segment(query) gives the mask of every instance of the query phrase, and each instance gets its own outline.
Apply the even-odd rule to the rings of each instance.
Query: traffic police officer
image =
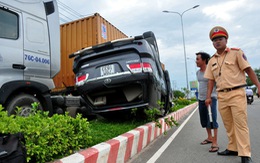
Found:
[[[246,80],[245,71],[251,80],[256,86],[260,90],[260,84],[254,72],[249,64],[245,55],[241,49],[235,48],[227,48],[227,41],[229,36],[227,30],[220,26],[215,26],[217,27],[212,28],[209,34],[209,36],[213,43],[213,45],[217,51],[210,60],[206,69],[204,77],[209,79],[208,86],[208,90],[207,94],[206,105],[211,104],[211,94],[215,81],[217,87],[216,89],[218,93],[218,108],[224,124],[227,134],[229,142],[228,141],[227,149],[221,152],[218,152],[218,155],[222,155],[227,156],[231,155],[236,156],[240,156],[243,163],[251,163],[251,151],[249,133],[247,118],[247,105],[245,89],[246,84]]]

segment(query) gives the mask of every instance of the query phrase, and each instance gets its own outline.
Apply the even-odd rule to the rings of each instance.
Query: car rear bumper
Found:
[[[92,108],[92,111],[96,113],[128,109],[140,107],[148,106],[149,100],[149,94],[155,86],[155,78],[153,74],[147,73],[140,73],[138,74],[129,74],[117,76],[114,76],[110,78],[105,78],[97,80],[93,80],[82,85],[77,88],[80,93],[83,97],[88,105]]]

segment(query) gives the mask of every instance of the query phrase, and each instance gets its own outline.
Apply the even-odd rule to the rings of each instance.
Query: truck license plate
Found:
[[[101,76],[105,76],[110,75],[115,73],[115,69],[113,64],[109,65],[103,66],[100,68],[101,74]]]

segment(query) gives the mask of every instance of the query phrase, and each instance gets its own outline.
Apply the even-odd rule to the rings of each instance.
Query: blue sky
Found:
[[[194,0],[144,0],[140,1],[136,0],[79,0],[71,2],[71,0],[58,0],[80,14],[88,16],[94,13],[98,13],[124,33],[129,36],[139,35],[147,31],[154,31],[159,48],[161,61],[165,64],[166,68],[169,72],[173,89],[180,89],[186,86],[186,82],[185,61],[182,36],[181,18],[178,14],[170,13],[163,13],[162,10],[167,10],[181,13],[186,10],[196,5],[200,5],[199,7],[188,11],[183,14],[183,21],[185,44],[187,61],[188,81],[196,80],[195,71],[197,70],[195,62],[195,53],[199,51],[205,51],[212,55],[214,54],[215,50],[209,38],[209,32],[211,28],[217,25],[225,27],[229,34],[228,46],[241,48],[244,52],[253,69],[260,68],[260,11],[260,0],[220,0],[216,1]]]

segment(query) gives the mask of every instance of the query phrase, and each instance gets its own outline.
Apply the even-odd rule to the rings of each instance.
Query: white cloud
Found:
[[[234,13],[241,9],[242,10],[246,3],[249,3],[245,0],[235,0],[231,1],[221,2],[216,5],[212,5],[204,8],[203,10],[203,14],[204,13],[212,18],[216,20],[218,20],[226,22],[231,21],[234,17]]]

